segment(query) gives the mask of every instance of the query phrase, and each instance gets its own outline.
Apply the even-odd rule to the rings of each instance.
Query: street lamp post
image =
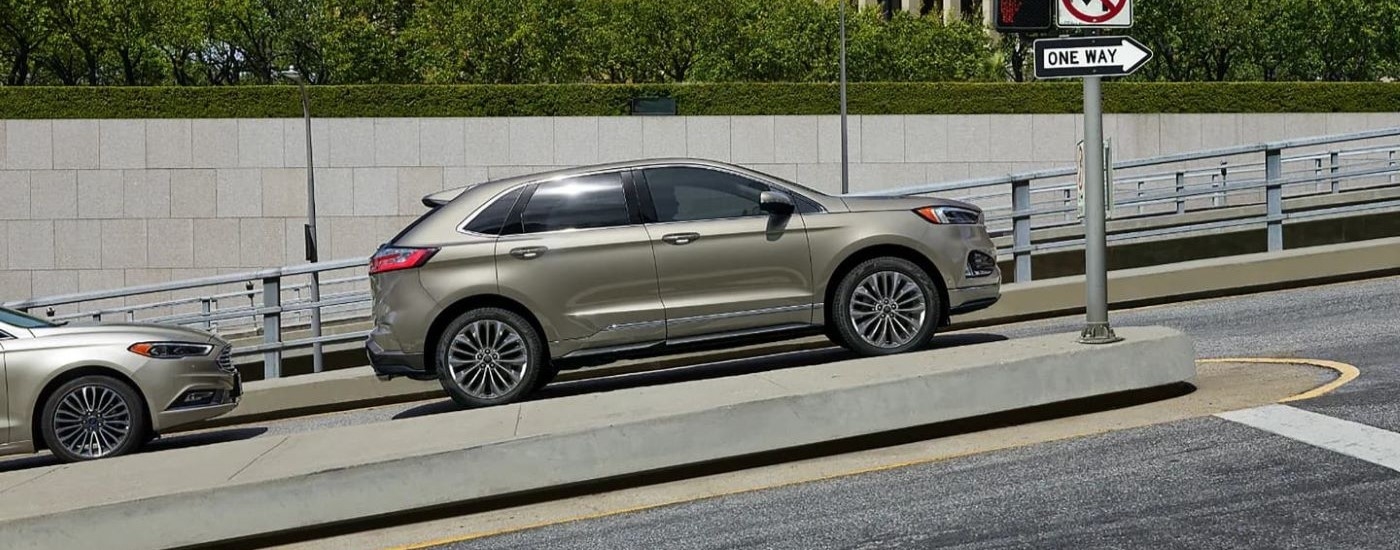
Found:
[[[315,195],[315,186],[311,121],[309,110],[309,100],[304,77],[293,66],[280,74],[296,82],[299,88],[304,119],[306,146],[307,201],[308,222],[304,227],[304,238],[306,261],[313,263],[318,262]],[[312,308],[311,333],[312,338],[319,338],[322,334],[321,324],[320,289],[319,273],[312,271],[310,275],[310,299],[316,306]],[[313,372],[320,372],[324,371],[323,346],[319,341],[313,344]]]
[[[849,192],[848,141],[847,119],[846,62],[846,5],[849,0],[839,0],[840,9],[840,48],[839,75],[841,151],[841,191],[844,195]]]

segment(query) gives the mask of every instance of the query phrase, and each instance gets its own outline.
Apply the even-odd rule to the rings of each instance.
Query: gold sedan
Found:
[[[31,452],[46,448],[63,461],[88,460],[130,453],[166,429],[219,416],[235,408],[241,396],[241,380],[231,361],[229,344],[207,333],[186,328],[145,324],[101,324],[78,327],[56,324],[9,309],[0,308],[0,395],[0,455]]]

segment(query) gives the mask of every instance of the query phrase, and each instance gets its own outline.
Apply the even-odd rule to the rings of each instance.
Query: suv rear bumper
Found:
[[[372,340],[367,340],[366,345],[366,352],[371,365],[378,378],[385,381],[400,376],[416,380],[431,380],[437,377],[433,373],[427,372],[423,355],[419,354],[398,352],[389,352],[384,350]]]

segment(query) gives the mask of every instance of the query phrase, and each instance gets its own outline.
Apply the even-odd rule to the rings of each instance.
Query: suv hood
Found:
[[[981,208],[973,204],[955,200],[930,197],[840,197],[852,212],[890,211],[899,210],[912,210],[927,206],[952,206],[982,212]]]
[[[128,338],[133,342],[140,341],[180,341],[221,345],[226,343],[206,332],[177,326],[146,324],[115,324],[69,325],[54,327],[45,327],[30,329],[31,333],[37,338],[52,336],[83,335],[98,335]]]

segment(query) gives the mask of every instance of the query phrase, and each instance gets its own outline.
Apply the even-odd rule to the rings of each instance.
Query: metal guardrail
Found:
[[[1264,204],[1264,214],[1190,223],[1164,223],[1157,227],[1110,234],[1109,242],[1167,238],[1176,235],[1263,225],[1267,230],[1267,251],[1283,250],[1282,227],[1285,222],[1400,210],[1400,199],[1314,208],[1296,212],[1284,212],[1285,190],[1300,190],[1292,196],[1331,194],[1342,196],[1351,191],[1400,187],[1400,143],[1284,156],[1284,151],[1400,136],[1400,127],[1363,132],[1262,143],[1114,162],[1112,189],[1115,197],[1128,196],[1112,204],[1111,220],[1143,219]],[[280,377],[284,351],[364,339],[366,330],[283,341],[284,332],[294,329],[296,318],[318,308],[329,315],[325,322],[364,320],[370,303],[364,259],[350,259],[276,268],[110,290],[30,299],[3,304],[24,311],[39,309],[55,320],[92,319],[158,322],[204,328],[228,338],[260,336],[261,344],[236,348],[235,357],[262,355],[265,378]],[[1077,187],[1074,167],[1029,171],[948,183],[913,186],[851,196],[907,196],[969,192],[957,197],[983,206],[989,229],[996,236],[1010,236],[1011,243],[999,249],[1001,257],[1015,260],[1015,281],[1032,281],[1031,258],[1034,253],[1082,246],[1082,237],[1032,242],[1032,231],[1077,225]],[[322,280],[322,298],[315,301],[300,297],[307,284],[287,284],[291,278],[356,269],[354,275]],[[1263,153],[1259,161],[1230,163],[1236,157]],[[1178,165],[1159,172],[1131,173],[1141,168]],[[119,300],[124,303],[83,308],[87,304]],[[164,296],[189,291],[199,291],[184,297]]]
[[[1284,158],[1283,151],[1400,136],[1400,127],[1352,133],[1277,141],[1114,162],[1113,195],[1118,197],[1124,184],[1133,185],[1134,198],[1113,201],[1110,219],[1124,218],[1117,210],[1124,206],[1137,210],[1126,217],[1151,214],[1145,208],[1152,205],[1167,205],[1171,208],[1160,213],[1185,214],[1192,198],[1209,198],[1213,204],[1205,209],[1241,206],[1224,200],[1231,195],[1262,191],[1265,198],[1244,204],[1265,204],[1264,215],[1228,223],[1192,224],[1178,230],[1121,232],[1110,235],[1109,242],[1156,237],[1195,231],[1262,224],[1266,227],[1267,251],[1283,251],[1283,222],[1290,218],[1283,212],[1284,187],[1303,185],[1325,185],[1328,193],[1343,193],[1343,182],[1386,176],[1385,186],[1396,185],[1400,172],[1396,159],[1400,145],[1331,151]],[[1033,252],[1082,245],[1082,240],[1032,243],[1031,230],[1063,224],[1066,216],[1077,212],[1076,184],[1055,184],[1055,180],[1078,175],[1075,167],[1031,171],[943,184],[913,186],[852,195],[859,196],[909,196],[993,188],[996,192],[964,197],[976,203],[1006,196],[1005,188],[1010,187],[1010,206],[990,205],[986,217],[990,231],[1011,235],[1011,246],[998,252],[1014,260],[1015,281],[1033,281],[1031,258]],[[1216,167],[1184,166],[1175,170],[1133,176],[1122,172],[1142,168],[1213,160],[1263,153],[1262,161],[1232,165],[1225,161]],[[1035,202],[1034,193],[1058,193],[1056,200]],[[1305,173],[1285,174],[1285,165],[1303,164]],[[1033,226],[1033,220],[1059,215],[1060,221]],[[1309,212],[1314,217],[1341,210],[1325,208]],[[1144,187],[1148,182],[1164,182],[1162,190]],[[1239,179],[1240,174],[1257,174],[1262,171],[1263,177]],[[1394,208],[1398,205],[1389,203],[1370,208]],[[1347,159],[1360,160],[1349,167],[1343,164]],[[1209,182],[1191,181],[1209,176]],[[1033,185],[1041,181],[1053,182],[1047,185]]]

